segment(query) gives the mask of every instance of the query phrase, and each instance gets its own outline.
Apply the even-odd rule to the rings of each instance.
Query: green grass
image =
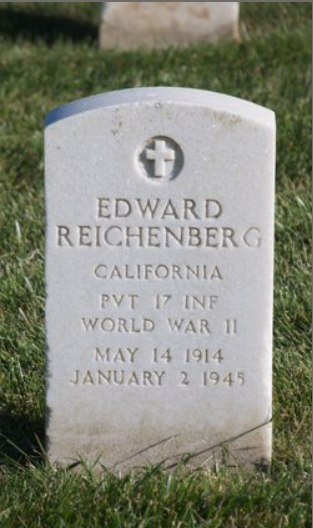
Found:
[[[242,2],[242,42],[214,47],[202,45],[183,50],[132,53],[102,52],[97,49],[98,3],[7,3],[0,3],[0,365],[0,453],[0,527],[139,527],[143,528],[208,526],[214,528],[311,527],[310,502],[310,418],[311,414],[310,367],[310,244],[311,236],[310,183],[311,161],[311,2]],[[108,474],[95,476],[87,467],[80,473],[50,467],[40,446],[44,441],[44,273],[43,122],[45,113],[59,104],[100,92],[144,85],[169,85],[194,87],[232,94],[272,108],[277,114],[278,129],[274,362],[274,460],[270,472],[229,471],[218,467],[209,475],[180,468],[171,476],[156,467],[120,479]]]

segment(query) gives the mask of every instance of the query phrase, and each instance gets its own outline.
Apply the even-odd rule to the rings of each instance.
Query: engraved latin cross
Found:
[[[146,159],[150,161],[155,161],[154,170],[154,178],[165,178],[167,175],[167,162],[175,162],[175,151],[171,149],[167,148],[166,143],[164,140],[159,139],[154,141],[154,149],[146,149]]]

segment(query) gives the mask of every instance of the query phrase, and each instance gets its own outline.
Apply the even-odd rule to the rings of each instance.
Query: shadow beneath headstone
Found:
[[[0,465],[5,463],[16,462],[20,464],[26,464],[31,461],[42,460],[45,456],[42,448],[45,441],[45,428],[44,417],[37,420],[33,420],[25,416],[16,415],[4,410],[0,412]]]
[[[73,18],[65,14],[56,14],[46,13],[42,11],[34,12],[29,12],[19,7],[9,6],[1,8],[0,15],[0,35],[4,35],[15,40],[23,38],[33,42],[41,40],[48,44],[52,44],[56,41],[61,40],[67,40],[75,42],[84,41],[95,42],[98,38],[98,26],[86,20],[81,20]]]

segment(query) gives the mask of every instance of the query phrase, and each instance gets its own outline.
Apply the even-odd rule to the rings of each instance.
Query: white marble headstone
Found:
[[[170,45],[182,46],[199,42],[216,42],[222,39],[239,39],[239,2],[104,2],[101,15],[100,38],[100,48],[107,48],[134,49],[142,46],[149,47],[162,47]]]
[[[229,464],[269,463],[271,454],[273,246],[275,150],[275,118],[272,111],[242,100],[203,91],[177,88],[146,88],[104,94],[68,104],[51,112],[46,121],[46,296],[47,368],[47,446],[51,460],[69,464],[81,456],[93,462],[98,458],[108,468],[120,471],[133,467],[163,461],[169,466],[190,453],[194,464],[210,464],[224,453]]]

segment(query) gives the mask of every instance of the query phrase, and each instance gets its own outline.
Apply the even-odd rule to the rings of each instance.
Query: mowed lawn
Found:
[[[2,3],[0,7],[0,399],[0,528],[62,527],[159,528],[167,527],[254,528],[311,527],[310,501],[310,453],[311,381],[310,322],[311,318],[310,273],[311,205],[310,201],[311,141],[311,2],[249,2],[241,4],[242,43],[227,43],[219,46],[199,45],[189,49],[131,53],[103,52],[97,49],[99,3]],[[121,479],[106,473],[97,476],[86,466],[79,472],[51,467],[44,453],[44,354],[45,340],[44,317],[44,192],[43,125],[45,113],[57,105],[100,92],[149,85],[186,86],[230,94],[267,106],[276,112],[278,125],[274,349],[274,439],[272,468],[267,471],[228,470],[218,466],[209,474],[180,467],[170,476],[159,467],[133,473]]]

